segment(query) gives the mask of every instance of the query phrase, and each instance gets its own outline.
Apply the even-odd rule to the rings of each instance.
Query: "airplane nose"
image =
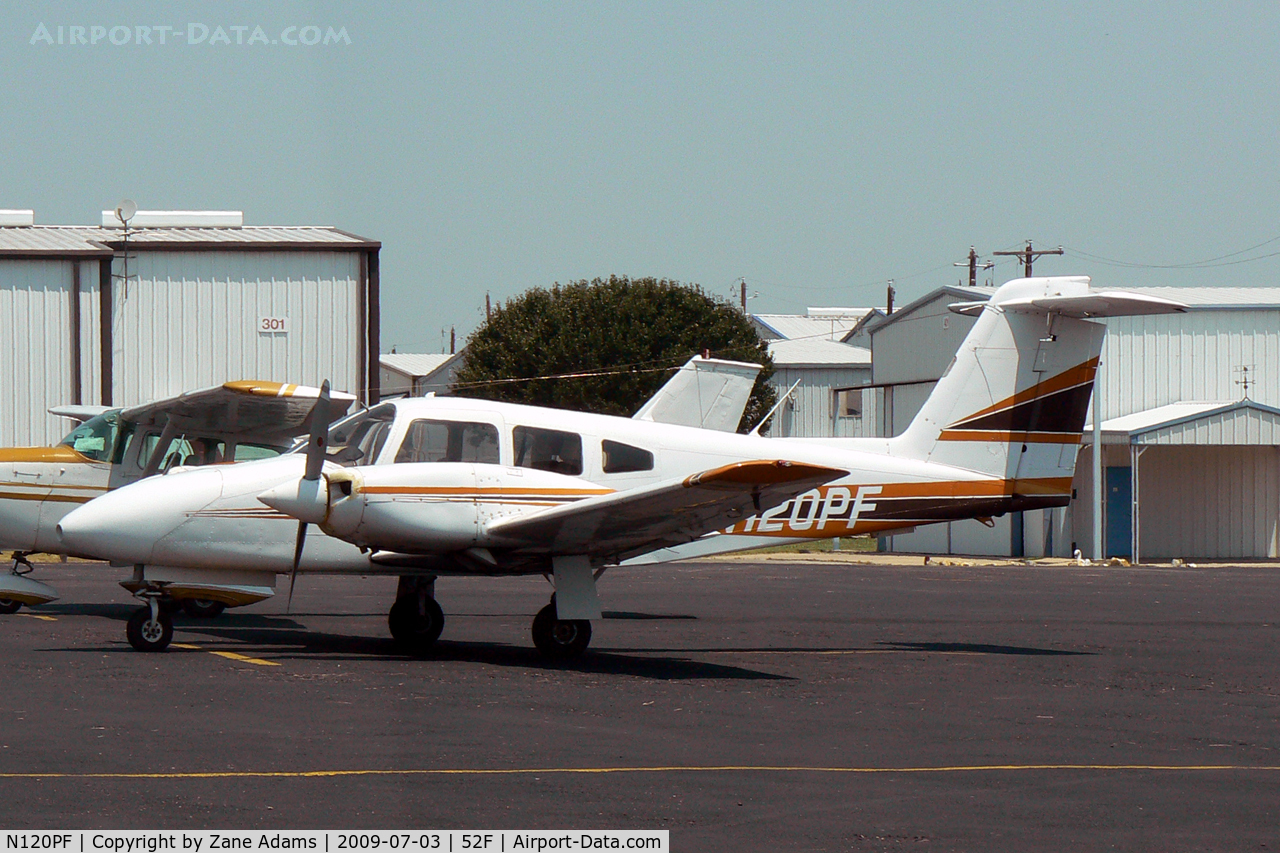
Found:
[[[205,507],[222,493],[222,472],[216,468],[207,468],[149,478],[98,497],[65,516],[56,527],[56,534],[63,545],[74,555],[132,564],[150,563],[156,543],[186,521],[190,513]]]

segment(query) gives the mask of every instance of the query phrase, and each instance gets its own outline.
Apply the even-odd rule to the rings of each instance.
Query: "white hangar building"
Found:
[[[1280,288],[1132,288],[1189,305],[1186,314],[1108,318],[1094,400],[1100,415],[1101,537],[1105,556],[1199,560],[1280,557]],[[905,428],[950,360],[973,320],[948,312],[950,302],[988,298],[991,289],[943,288],[871,326],[874,394],[881,398],[880,434],[898,434]],[[885,547],[902,551],[1000,556],[1069,556],[1074,548],[1094,556],[1094,432],[1089,425],[1078,460],[1070,507],[1015,514],[996,519],[992,529],[972,520],[933,525],[886,538]]]
[[[870,381],[871,354],[869,349],[839,342],[875,308],[809,308],[805,315],[754,314],[748,316],[761,338],[767,341],[776,372],[770,381],[780,399],[790,391],[770,424],[769,434],[775,437],[850,437],[873,435],[871,414],[864,412],[862,387]]]
[[[424,396],[428,394],[444,395],[448,393],[462,364],[464,350],[456,353],[436,354],[389,353],[380,355],[381,378],[380,391],[383,397],[400,396]]]
[[[47,414],[47,407],[68,404],[127,406],[231,380],[257,379],[318,385],[323,379],[371,404],[379,398],[379,243],[330,227],[244,226],[239,212],[137,212],[127,236],[111,212],[103,212],[103,227],[35,225],[33,211],[0,211],[0,321],[8,332],[0,346],[0,381],[6,404],[0,412],[0,447],[56,442],[66,430],[65,420]]]

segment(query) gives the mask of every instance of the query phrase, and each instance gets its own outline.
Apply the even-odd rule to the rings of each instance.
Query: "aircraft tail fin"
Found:
[[[634,419],[673,424],[730,432],[737,430],[761,366],[757,364],[694,356],[634,415]]]
[[[890,453],[977,471],[1004,479],[1012,498],[1039,496],[1037,506],[1067,501],[1106,327],[1087,318],[1183,311],[1185,307],[1176,302],[1129,292],[1092,290],[1087,276],[1017,279],[1002,286],[988,302],[954,304],[953,312],[980,315],[950,366],[906,431],[890,441]]]

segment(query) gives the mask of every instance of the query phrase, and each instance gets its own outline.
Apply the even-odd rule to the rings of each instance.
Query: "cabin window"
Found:
[[[241,442],[235,445],[233,452],[233,461],[238,462],[253,461],[276,457],[282,453],[282,448],[267,445]]]
[[[499,435],[496,427],[488,423],[446,421],[419,419],[410,424],[395,458],[395,463],[442,462],[457,462],[499,464]]]
[[[523,467],[576,476],[583,473],[582,437],[575,433],[541,428],[518,426],[513,430],[514,444],[514,464],[518,467]]]
[[[94,461],[107,462],[112,452],[119,423],[119,410],[113,410],[86,420],[63,439],[60,444],[70,447],[77,452]]]
[[[341,422],[330,430],[329,447],[337,449],[327,457],[331,461],[345,465],[370,465],[375,464],[388,435],[395,414],[394,408],[389,406],[372,409]]]
[[[602,440],[603,468],[604,474],[649,471],[654,469],[654,456],[652,452],[625,444],[609,440]]]

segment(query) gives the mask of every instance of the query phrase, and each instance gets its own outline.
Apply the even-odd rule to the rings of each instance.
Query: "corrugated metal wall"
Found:
[[[329,378],[334,388],[359,394],[366,382],[357,360],[362,330],[359,307],[360,254],[353,252],[163,252],[143,251],[131,256],[127,287],[117,278],[114,290],[113,357],[113,403],[127,405],[238,379],[260,379],[317,385]],[[288,333],[263,333],[256,328],[260,317],[288,317]],[[123,275],[122,259],[116,258],[115,273]]]
[[[770,435],[777,437],[856,437],[875,434],[874,412],[869,419],[865,410],[861,418],[835,417],[835,390],[864,386],[869,380],[870,368],[818,368],[802,367],[790,368],[778,367],[770,381],[780,397],[799,379],[800,383],[792,394],[790,401],[781,408],[770,430]]]
[[[74,263],[68,260],[0,260],[0,329],[4,329],[7,340],[0,348],[0,385],[4,402],[0,409],[0,446],[18,446],[55,441],[69,430],[67,421],[47,414],[47,407],[71,402],[71,300]]]
[[[1194,310],[1185,314],[1111,318],[1106,321],[1108,330],[1101,359],[1101,416],[1105,420],[1181,401],[1240,400],[1243,396],[1241,367],[1249,367],[1250,399],[1280,408],[1280,310],[1230,310]]]
[[[1139,482],[1141,507],[1140,554],[1142,560],[1178,558],[1206,559],[1271,558],[1280,556],[1277,534],[1280,523],[1280,447],[1158,447],[1144,452],[1139,462]]]
[[[81,391],[79,403],[86,405],[101,405],[100,286],[100,260],[80,262],[80,383]],[[65,426],[56,437],[33,437],[31,444],[48,444],[70,431],[72,424],[63,418],[59,427]],[[67,399],[69,403],[77,401]]]

